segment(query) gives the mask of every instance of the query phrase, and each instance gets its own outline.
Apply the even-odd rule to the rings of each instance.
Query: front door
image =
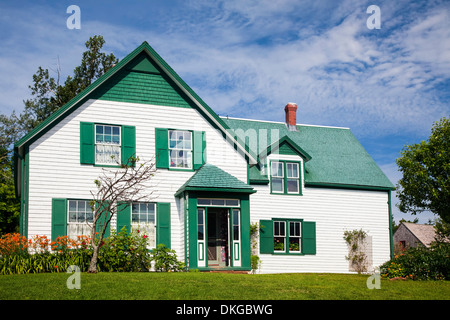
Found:
[[[208,208],[207,219],[207,230],[208,242],[207,246],[208,258],[208,267],[216,267],[220,268],[229,266],[229,210],[225,208]]]

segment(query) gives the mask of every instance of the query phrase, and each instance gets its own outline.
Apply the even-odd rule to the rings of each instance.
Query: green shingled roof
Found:
[[[288,137],[312,158],[305,163],[305,183],[310,186],[318,185],[327,186],[340,186],[390,189],[394,187],[390,181],[363,147],[349,129],[318,126],[297,125],[298,131],[289,131],[284,123],[223,118],[224,122],[237,133],[240,138],[245,141],[245,134],[253,137],[255,131],[257,139],[247,139],[249,150],[252,154],[259,154],[271,144],[284,137]],[[261,182],[268,178],[260,174],[258,168],[254,167],[250,171],[250,181]]]
[[[214,165],[206,163],[176,192],[175,196],[177,196],[184,191],[211,191],[230,192],[253,193],[255,192],[251,186],[243,182],[232,175]]]

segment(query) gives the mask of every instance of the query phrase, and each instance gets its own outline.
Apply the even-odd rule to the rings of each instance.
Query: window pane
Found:
[[[116,144],[120,144],[120,136],[113,136],[112,139],[112,143]]]
[[[78,211],[83,212],[87,211],[86,210],[86,201],[78,201]]]
[[[75,211],[73,212],[69,212],[69,222],[77,222],[77,212]]]
[[[138,213],[139,211],[139,205],[134,203],[132,205],[132,213]]]
[[[298,184],[298,180],[296,179],[288,179],[287,182],[287,191],[290,193],[298,193],[299,191]]]
[[[198,225],[198,240],[203,240],[204,238],[204,226],[202,225]]]
[[[300,235],[300,222],[290,222],[290,231],[289,235],[295,237],[299,237]]]
[[[272,192],[282,192],[284,191],[283,180],[282,178],[272,178]]]
[[[198,210],[198,219],[197,223],[199,224],[203,224],[203,210]]]
[[[234,240],[238,241],[239,239],[239,226],[233,226],[233,240]]]
[[[120,134],[120,128],[118,127],[113,127],[113,132],[112,130],[113,135],[115,135],[119,136]]]
[[[93,212],[89,210],[86,214],[86,221],[90,223],[94,222],[93,221]]]
[[[101,125],[96,125],[96,133],[99,134],[103,134],[103,126]]]
[[[104,126],[104,133],[108,135],[112,134],[111,133],[111,126]]]
[[[287,177],[290,178],[298,178],[298,164],[296,163],[287,163]]]
[[[132,214],[132,222],[135,223],[139,223],[139,214]]]
[[[296,252],[300,252],[300,238],[289,238],[289,251]]]
[[[283,221],[275,221],[274,224],[274,235],[277,236],[285,236],[285,222]]]
[[[220,206],[224,206],[225,202],[223,199],[212,199],[212,205]]]
[[[277,177],[283,177],[283,163],[279,162],[272,162],[271,165],[271,175]]]
[[[239,206],[239,200],[235,199],[237,200],[232,199],[230,200],[226,200],[226,204],[227,206],[231,206],[235,207]]]
[[[77,201],[69,201],[69,212],[75,212],[77,209]]]
[[[211,201],[210,199],[198,199],[197,202],[198,205],[210,205]]]
[[[285,249],[285,238],[281,237],[275,237],[274,240],[274,251],[284,251]]]

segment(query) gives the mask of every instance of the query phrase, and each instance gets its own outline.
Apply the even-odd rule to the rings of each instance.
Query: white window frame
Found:
[[[271,161],[271,192],[273,193],[284,194],[284,174],[285,176],[284,167],[284,162],[278,161]],[[275,191],[273,188],[273,181],[274,177],[276,179],[281,179],[281,191]],[[272,167],[276,164],[278,167],[281,163],[281,175],[282,176],[278,175],[278,170],[276,170],[277,175],[273,174],[275,173],[274,167]]]
[[[157,214],[157,207],[156,203],[150,202],[131,202],[131,213],[130,222],[132,230],[139,230],[140,234],[149,236],[148,244],[147,248],[150,249],[156,248],[156,236]],[[141,209],[142,209],[141,205],[145,205],[147,206],[152,205],[153,207],[154,217],[153,221],[148,221],[150,214],[147,208],[146,216],[147,214],[147,221],[140,221],[141,214]],[[135,222],[132,216],[137,214],[139,217],[139,221]],[[137,208],[138,213],[133,209]]]
[[[301,230],[302,228],[301,223],[303,222],[299,221],[295,221],[288,221],[289,229],[289,240],[292,238],[298,239],[299,249],[297,250],[291,250],[289,246],[289,252],[297,253],[301,253]],[[295,226],[294,229],[294,235],[291,234],[291,223],[294,224],[298,224],[298,235],[295,235]],[[289,245],[290,247],[290,242]]]
[[[240,200],[238,199],[232,199],[212,198],[198,198],[197,201],[197,206],[201,207],[208,206],[229,207],[236,207],[236,208],[240,207]],[[233,202],[238,202],[236,206]],[[218,202],[222,202],[223,200],[223,204],[222,204]]]
[[[286,221],[278,221],[274,220],[273,223],[274,243],[276,238],[283,238],[283,242],[284,246],[282,247],[284,248],[283,250],[279,250],[275,249],[275,244],[274,247],[274,252],[286,252]],[[280,224],[278,229],[280,230],[278,231],[283,231],[283,233],[279,232],[277,235],[276,230],[276,224]]]
[[[121,162],[121,147],[122,143],[121,138],[121,130],[122,130],[121,126],[117,125],[99,124],[95,124],[94,138],[95,148],[95,164],[106,165],[116,165]],[[111,141],[109,142],[101,141],[103,142],[98,142],[97,137],[101,133],[97,133],[97,128],[99,128],[102,127],[102,131],[103,139],[106,134],[105,132],[107,127],[111,128]],[[117,135],[113,134],[114,127],[119,129],[119,134],[118,135],[119,139],[118,143],[114,143],[112,137]],[[103,159],[99,159],[100,154],[97,150],[103,149],[103,153],[105,153],[104,150],[108,150],[109,156],[103,155]],[[114,158],[110,157],[114,154]]]
[[[94,213],[90,205],[90,200],[79,200],[73,199],[71,200],[67,200],[67,233],[68,237],[75,240],[77,236],[87,235],[85,236],[91,235],[90,225],[89,227],[88,223],[93,223]],[[82,213],[84,214],[84,220],[82,221],[79,220],[79,215],[81,212],[79,209],[79,205],[82,201],[85,203],[84,209]],[[71,214],[75,212],[76,216],[76,221],[71,221]],[[71,204],[75,203],[75,211],[71,210]],[[93,214],[90,220],[87,216],[90,211]],[[73,228],[77,230],[76,232],[72,232]]]
[[[295,162],[286,162],[286,190],[288,194],[298,194],[300,193],[299,172],[300,168],[299,163]],[[297,175],[295,176],[289,177],[289,171],[288,166],[296,166],[297,168]],[[289,189],[289,181],[292,181],[295,180],[297,185],[297,191],[293,192],[290,192]]]
[[[184,130],[172,130],[168,129],[168,136],[169,168],[179,170],[191,170],[193,167],[193,136],[192,131]],[[180,134],[181,132],[183,135],[183,142],[186,134],[189,134],[190,144],[190,148],[185,148],[184,145],[180,148],[177,143],[178,139],[171,139],[171,136]],[[179,167],[177,165],[178,159],[183,159],[183,162],[189,166],[185,166]],[[179,158],[178,155],[179,152],[183,152],[183,157]],[[171,147],[171,141],[175,141],[175,147]],[[175,158],[172,157],[172,152],[175,152]],[[185,159],[184,154],[187,154]],[[171,164],[174,163],[174,165]]]

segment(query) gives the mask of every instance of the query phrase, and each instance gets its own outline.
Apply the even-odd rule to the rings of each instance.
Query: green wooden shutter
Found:
[[[62,199],[52,198],[52,219],[51,240],[56,242],[56,238],[60,236],[67,236],[67,199]]]
[[[157,244],[164,244],[167,248],[171,248],[171,216],[170,203],[157,203],[157,234],[156,236]]]
[[[155,131],[155,144],[156,148],[155,152],[156,160],[156,167],[159,168],[169,168],[168,139],[168,129],[160,128],[156,128]]]
[[[316,223],[314,222],[303,221],[302,226],[302,253],[305,254],[316,254]]]
[[[98,232],[100,234],[103,228],[105,218],[104,218],[106,213],[107,216],[106,219],[109,219],[110,215],[110,212],[108,211],[103,211],[97,221],[96,226],[96,232]],[[110,224],[109,222],[105,231],[104,238],[105,238],[109,237],[110,233]],[[103,207],[106,208],[108,207],[108,201],[106,201],[103,203]]]
[[[121,143],[121,163],[125,165],[129,162],[130,157],[135,157],[136,155],[136,128],[133,126],[125,126],[125,125],[121,127],[122,132],[121,133],[122,140]]]
[[[80,164],[95,164],[95,145],[94,138],[95,132],[95,127],[94,123],[80,122]]]
[[[131,232],[131,204],[129,203],[121,202],[118,204],[117,217],[117,233],[121,232],[122,228],[125,227],[127,232]]]
[[[195,170],[200,168],[206,161],[206,141],[205,132],[203,131],[194,131],[193,134],[193,167]]]
[[[273,225],[273,221],[271,220],[260,220],[260,253],[263,254],[270,254],[274,252],[274,244]]]

